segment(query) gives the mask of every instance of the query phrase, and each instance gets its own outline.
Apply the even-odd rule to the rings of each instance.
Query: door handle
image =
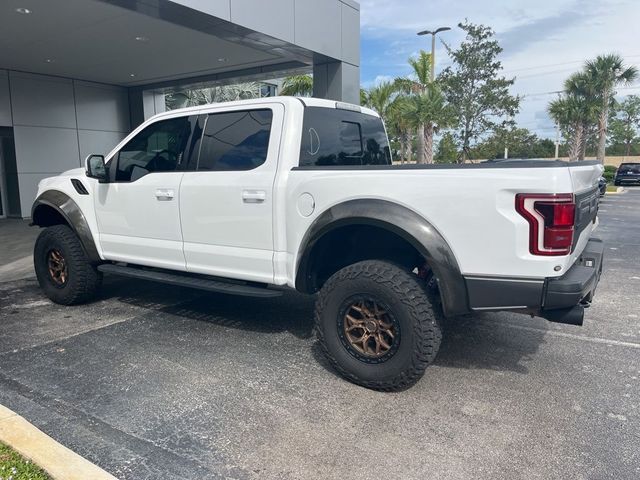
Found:
[[[242,198],[244,203],[261,203],[265,202],[266,198],[266,192],[262,190],[244,190],[242,193]]]
[[[156,189],[155,194],[157,200],[160,201],[169,201],[173,200],[174,196],[174,191],[171,189]]]

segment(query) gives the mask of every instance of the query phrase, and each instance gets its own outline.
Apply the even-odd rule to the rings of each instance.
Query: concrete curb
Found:
[[[626,189],[623,187],[619,186],[616,192],[606,192],[605,195],[616,195],[621,194],[626,192]]]
[[[59,443],[38,429],[23,418],[4,406],[0,405],[0,440],[43,469],[54,479],[63,480],[117,480],[116,478]]]

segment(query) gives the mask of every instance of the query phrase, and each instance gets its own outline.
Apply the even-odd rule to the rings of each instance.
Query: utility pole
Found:
[[[556,122],[556,133],[555,152],[555,159],[558,159],[559,157],[559,150],[560,136],[560,132],[559,123]]]
[[[451,27],[440,27],[432,31],[426,30],[417,33],[419,36],[428,35],[432,35],[431,50],[431,81],[435,81],[435,55],[436,35],[441,32],[451,30]]]

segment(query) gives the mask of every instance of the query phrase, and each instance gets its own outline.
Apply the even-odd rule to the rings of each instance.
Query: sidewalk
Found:
[[[34,275],[33,270],[32,253],[34,243],[40,231],[39,227],[29,227],[28,221],[17,219],[2,219],[0,222],[0,282],[11,281],[30,277]]]

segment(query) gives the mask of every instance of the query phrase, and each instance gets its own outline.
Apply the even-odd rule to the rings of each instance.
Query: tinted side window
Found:
[[[305,107],[299,166],[364,165],[391,164],[391,159],[388,141],[381,119],[370,115],[344,110],[319,107]]]
[[[211,171],[250,170],[258,167],[266,161],[272,121],[272,111],[268,109],[258,110],[235,111],[209,115],[204,129],[198,165],[198,170]]]
[[[191,130],[191,124],[188,117],[180,117],[154,123],[145,128],[129,141],[118,153],[114,180],[124,182],[134,181],[149,173],[156,172],[168,172],[177,170],[182,162],[185,149]]]

